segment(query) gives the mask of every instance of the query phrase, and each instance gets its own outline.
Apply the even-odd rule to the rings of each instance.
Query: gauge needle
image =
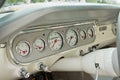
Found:
[[[40,49],[42,49],[42,47],[40,46],[37,47]]]
[[[54,41],[54,43],[52,47],[53,49],[54,46],[58,41],[56,38]]]
[[[83,39],[85,39],[85,36],[82,36]]]
[[[89,34],[90,37],[92,37],[92,34]]]
[[[37,47],[40,49],[43,47],[39,46]]]
[[[41,49],[43,47],[41,46],[35,46],[39,49]]]
[[[26,50],[22,51],[22,53],[24,54],[28,51]]]
[[[19,49],[24,55],[27,51],[28,50],[23,50]]]
[[[71,36],[70,39],[69,44],[71,41],[71,40],[75,37]]]

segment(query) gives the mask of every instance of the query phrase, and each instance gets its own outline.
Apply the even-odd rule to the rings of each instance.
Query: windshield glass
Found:
[[[13,12],[22,8],[24,8],[24,6],[31,4],[41,3],[46,2],[73,2],[86,3],[101,3],[114,4],[119,4],[120,2],[120,0],[6,0],[6,1],[2,8],[0,9],[0,13],[3,12],[1,13],[5,12],[9,13],[7,12]]]
[[[45,2],[50,2],[57,1],[70,2],[70,1],[77,2],[75,1],[80,2],[86,2],[99,3],[120,3],[120,0],[6,0],[6,2],[4,6],[17,5],[25,4],[28,3],[32,3]]]
[[[7,12],[12,12],[18,10],[22,8],[24,8],[24,6],[26,6],[30,4],[41,3],[46,1],[44,0],[6,0],[5,4],[4,4],[0,10],[0,12],[3,12],[1,13],[5,12],[9,13]]]
[[[6,0],[6,2],[4,6],[16,5],[20,5],[28,3],[26,4],[30,3],[34,3],[43,2],[46,0]]]

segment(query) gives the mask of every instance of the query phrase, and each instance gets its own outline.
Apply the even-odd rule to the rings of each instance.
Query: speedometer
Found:
[[[62,48],[63,43],[62,36],[61,37],[60,33],[56,32],[52,32],[52,34],[51,32],[48,38],[48,42],[49,46],[51,49],[52,50],[60,50],[58,49]]]
[[[76,45],[77,41],[78,41],[78,37],[76,31],[72,30],[74,29],[69,29],[66,33],[66,40],[69,45],[72,46]]]

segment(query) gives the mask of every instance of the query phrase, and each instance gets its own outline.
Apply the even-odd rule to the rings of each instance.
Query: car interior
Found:
[[[31,4],[26,6],[21,9],[14,12],[10,12],[10,13],[0,18],[0,80],[119,80],[120,72],[120,14],[119,16],[120,7],[119,5],[111,4],[87,3],[66,2],[62,3],[56,2],[48,2],[44,3]],[[0,4],[3,5],[5,0],[1,0]],[[4,13],[0,13],[1,16]]]

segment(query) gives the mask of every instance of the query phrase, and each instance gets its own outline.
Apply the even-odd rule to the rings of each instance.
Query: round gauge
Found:
[[[72,46],[76,45],[77,41],[78,41],[78,37],[76,32],[72,29],[69,29],[66,33],[66,40],[69,45]]]
[[[50,34],[48,38],[48,43],[51,49],[54,50],[58,50],[62,47],[63,43],[62,36],[57,32],[54,32],[50,33]]]
[[[86,32],[83,30],[81,30],[80,33],[80,38],[83,40],[87,39],[86,38]]]
[[[88,37],[91,38],[94,36],[93,29],[89,28],[91,29],[88,29],[88,33],[87,31],[88,34]]]
[[[17,44],[16,48],[16,52],[22,56],[27,56],[30,52],[30,46],[28,42],[26,41],[21,41]]]
[[[41,51],[40,52],[44,50],[45,46],[45,43],[42,39],[38,38],[38,40],[37,38],[33,44],[34,47],[37,51]]]

